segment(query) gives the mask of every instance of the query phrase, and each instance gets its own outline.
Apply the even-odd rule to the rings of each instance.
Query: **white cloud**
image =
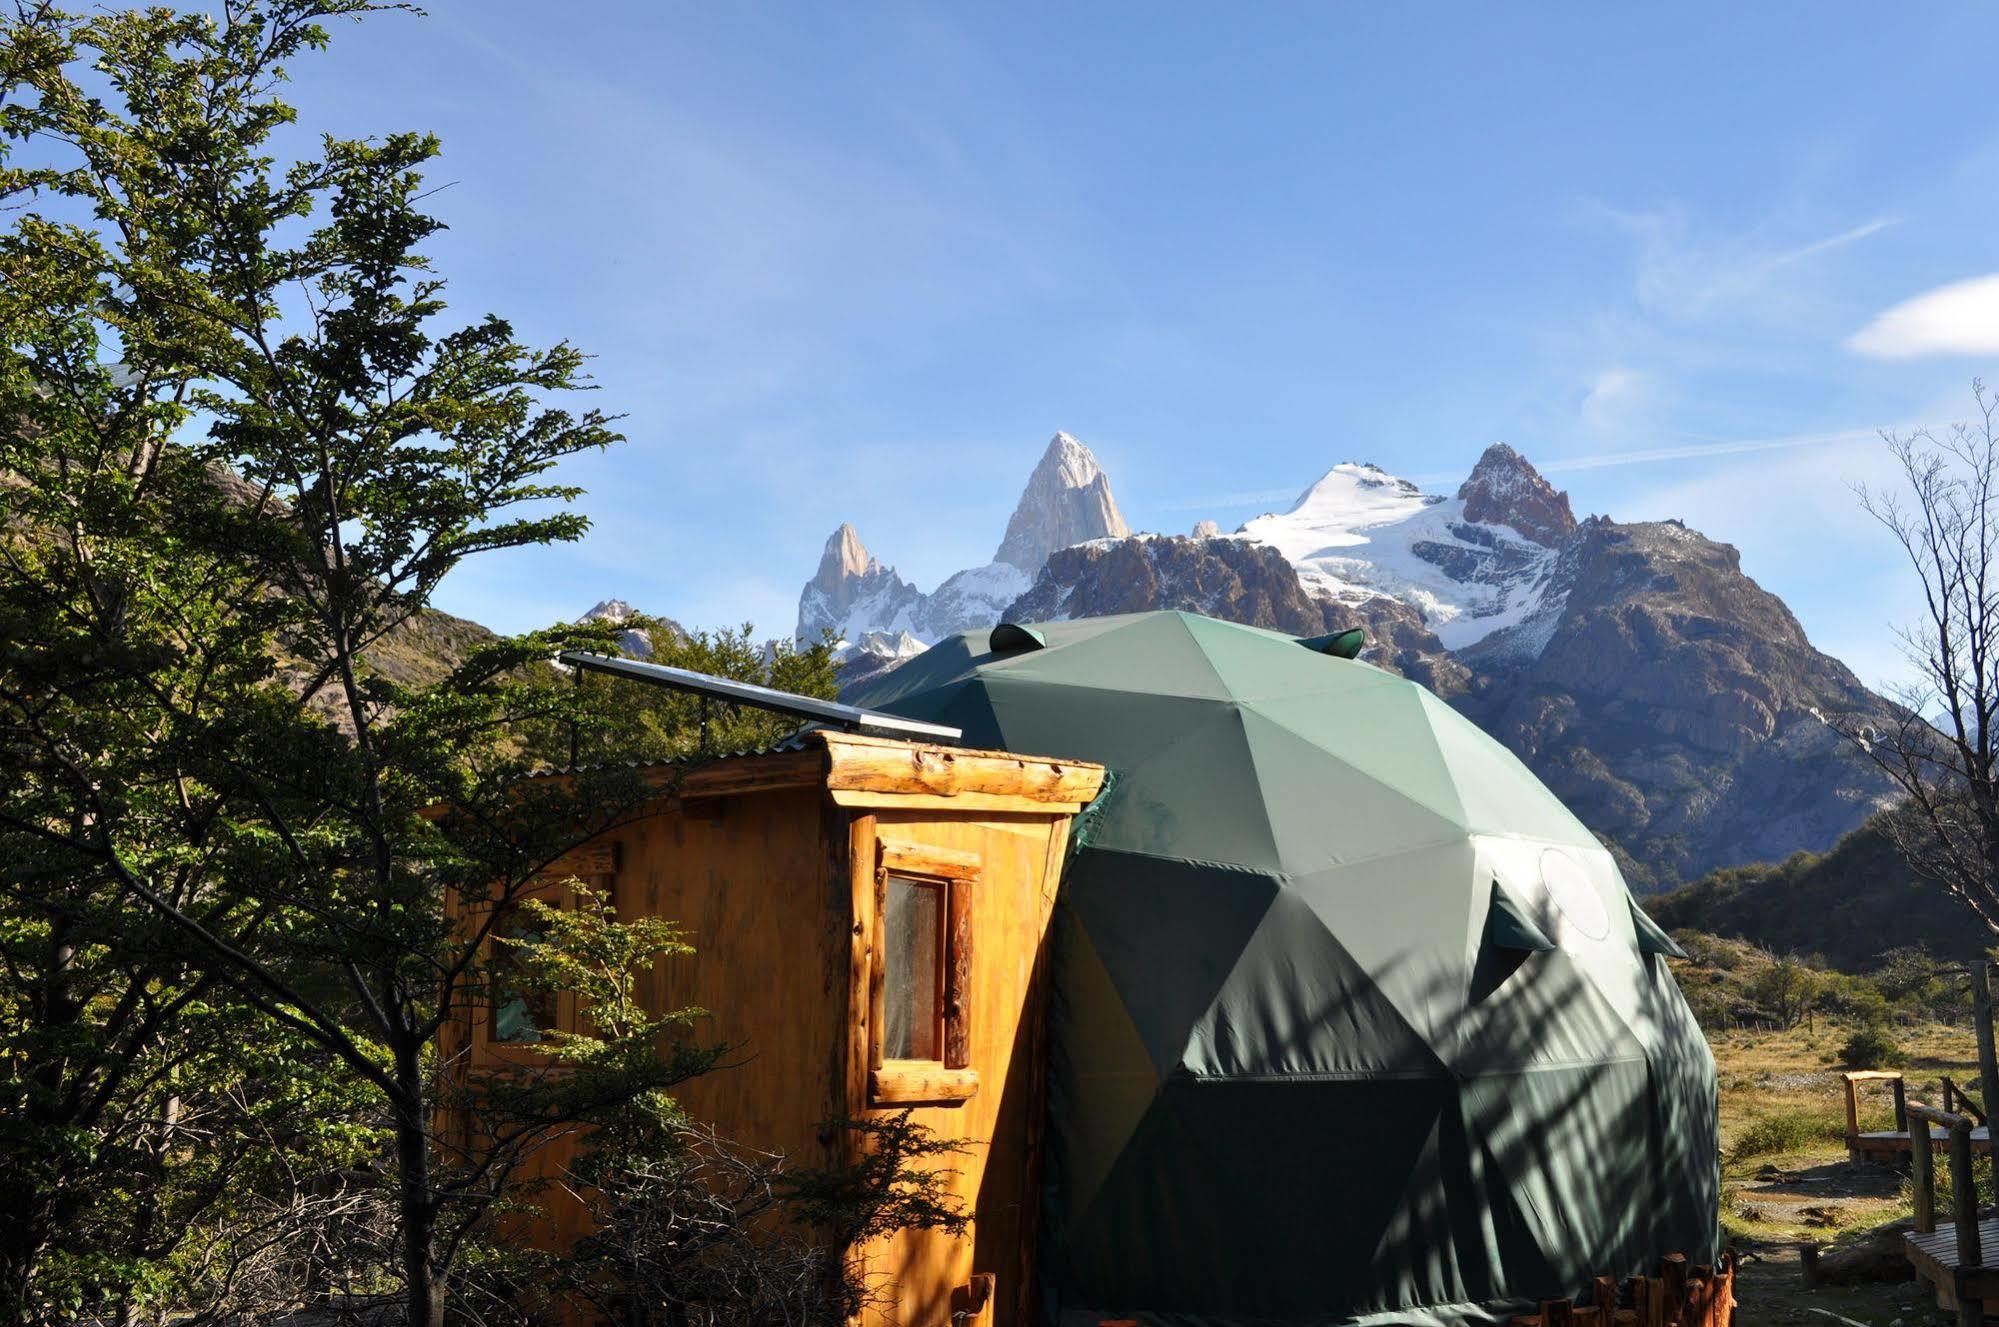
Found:
[[[1999,353],[1999,272],[1946,285],[1917,296],[1882,312],[1847,340],[1846,347],[1857,354],[1879,359],[1907,359],[1939,355],[1971,355]]]
[[[1597,373],[1579,408],[1584,424],[1594,432],[1619,432],[1650,399],[1646,374],[1628,368],[1614,367]]]

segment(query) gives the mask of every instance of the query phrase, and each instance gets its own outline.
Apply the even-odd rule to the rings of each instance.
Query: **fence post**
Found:
[[[1934,1156],[1931,1139],[1931,1126],[1928,1120],[1920,1117],[1910,1120],[1911,1162],[1911,1184],[1914,1207],[1914,1229],[1921,1234],[1935,1231],[1935,1191]]]
[[[1999,1056],[1995,1056],[1992,994],[1989,981],[1990,964],[1982,960],[1974,966],[1972,984],[1981,1088],[1981,1106],[1989,1125],[1999,1104]]]

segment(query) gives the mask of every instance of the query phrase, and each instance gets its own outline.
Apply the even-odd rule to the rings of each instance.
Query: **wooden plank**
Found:
[[[1979,1266],[1982,1261],[1982,1243],[1978,1224],[1977,1199],[1968,1129],[1956,1128],[1951,1131],[1949,1158],[1953,1188],[1954,1226],[1956,1234],[1957,1265],[1963,1267]]]
[[[948,887],[943,1045],[943,1064],[948,1069],[962,1069],[971,1065],[973,960],[974,948],[973,903],[978,887],[972,879],[956,879]]]
[[[870,1073],[870,1104],[880,1106],[962,1102],[977,1095],[980,1075],[972,1069],[947,1069],[935,1062],[891,1060]]]
[[[666,792],[679,799],[727,796],[823,786],[827,757],[822,750],[807,750],[723,759],[689,768],[665,766],[647,776],[656,780]]]
[[[977,853],[917,842],[909,842],[883,837],[880,844],[881,862],[890,871],[953,880],[976,879],[982,871],[982,860]]]
[[[1642,1276],[1633,1276],[1627,1281],[1626,1291],[1631,1303],[1634,1327],[1658,1327],[1650,1315],[1649,1279]]]
[[[1858,1115],[1856,1078],[1851,1074],[1843,1075],[1845,1116],[1846,1125],[1845,1136],[1848,1142],[1849,1160],[1859,1162],[1861,1158],[1856,1142],[1860,1135]]]
[[[847,881],[850,904],[847,1027],[845,1060],[845,1110],[850,1118],[859,1118],[868,1107],[868,1073],[873,1066],[870,1058],[876,1015],[873,1008],[874,990],[873,938],[876,927],[875,865],[877,849],[875,816],[864,814],[854,816],[848,824]]]
[[[826,779],[829,789],[950,796],[973,793],[1015,796],[1038,802],[1085,803],[1094,798],[1104,779],[1104,768],[1095,764],[995,752],[982,752],[902,742],[854,742],[845,735],[827,735],[829,761]]]
[[[829,790],[828,796],[838,806],[856,809],[869,808],[885,810],[930,810],[960,813],[1005,812],[1040,814],[1074,814],[1087,803],[1046,801],[1020,795],[965,792],[955,794],[905,793],[850,789]]]
[[[617,840],[601,837],[574,849],[549,864],[537,877],[537,883],[556,883],[572,877],[585,877],[616,874],[619,860]]]

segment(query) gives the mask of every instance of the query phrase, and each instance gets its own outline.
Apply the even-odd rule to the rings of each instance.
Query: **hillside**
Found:
[[[1825,853],[1799,852],[1780,862],[1718,869],[1695,882],[1646,900],[1646,910],[1663,928],[1687,928],[1747,940],[1773,952],[1819,954],[1832,966],[1848,971],[1867,970],[1884,951],[1921,945],[1940,957],[1972,960],[1994,943],[1960,905],[1948,899],[1937,887],[1914,877],[1896,855],[1877,815]]]

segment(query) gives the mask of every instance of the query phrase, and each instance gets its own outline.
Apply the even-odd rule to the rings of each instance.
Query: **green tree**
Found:
[[[692,696],[609,676],[585,674],[568,679],[578,692],[577,701],[592,708],[596,722],[591,742],[572,745],[572,732],[545,724],[532,735],[529,749],[537,757],[557,766],[577,761],[683,761],[766,746],[798,728],[799,720],[763,710],[704,701]],[[621,630],[642,630],[653,645],[652,662],[828,700],[836,695],[837,679],[830,642],[797,645],[783,640],[760,644],[750,623],[734,629],[686,631],[664,619],[637,615],[618,624]]]
[[[713,1055],[688,1046],[654,1055],[662,1027],[597,1028],[602,1073],[550,1073],[513,1082],[475,1139],[446,1147],[434,1128],[452,1078],[433,1053],[438,1029],[486,991],[498,930],[566,848],[620,819],[653,791],[627,772],[522,782],[532,758],[522,734],[568,724],[593,741],[601,714],[541,678],[557,649],[605,646],[606,630],[565,629],[480,645],[427,681],[397,681],[369,661],[423,621],[438,583],[469,556],[578,538],[587,525],[551,472],[566,458],[617,441],[610,416],[553,402],[588,385],[580,350],[526,345],[496,316],[449,327],[442,283],[421,253],[441,224],[423,209],[431,136],[308,139],[280,95],[287,60],[325,44],[324,21],[382,8],[363,0],[226,0],[217,13],[67,11],[23,2],[0,26],[0,497],[0,815],[0,860],[35,865],[6,873],[10,927],[97,925],[108,983],[60,975],[114,1073],[184,1036],[189,999],[223,997],[363,1087],[386,1121],[397,1265],[412,1324],[440,1324],[460,1258],[486,1235],[510,1174],[547,1139],[705,1070]],[[106,1005],[165,1001],[151,1027],[118,1035]],[[5,1289],[24,1303],[37,1272],[31,1256]],[[89,951],[28,932],[62,965]]]

